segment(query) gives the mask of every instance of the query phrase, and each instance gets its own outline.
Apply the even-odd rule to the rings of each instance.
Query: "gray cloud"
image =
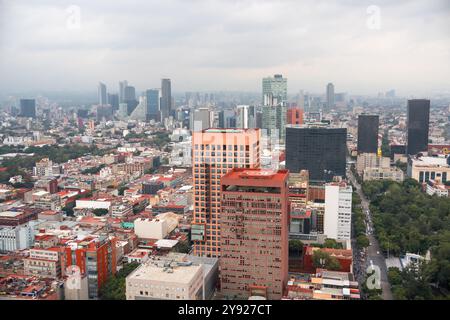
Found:
[[[260,90],[261,77],[277,72],[283,73],[289,80],[289,92],[295,92],[301,89],[322,92],[326,83],[333,80],[337,90],[355,93],[373,93],[393,88],[403,94],[422,94],[435,90],[448,90],[450,86],[450,7],[448,0],[377,1],[353,0],[330,1],[316,0],[299,1],[295,0],[250,0],[234,1],[222,0],[106,1],[46,0],[42,1],[0,0],[0,37],[0,68],[8,77],[0,77],[0,90],[69,89],[94,90],[98,80],[106,82],[115,92],[118,80],[127,79],[141,89],[158,86],[160,77],[172,77],[174,90]],[[367,28],[367,8],[371,5],[378,5],[381,11],[381,27],[378,31]],[[71,5],[79,6],[81,13],[81,29],[67,29],[68,15],[66,8]]]

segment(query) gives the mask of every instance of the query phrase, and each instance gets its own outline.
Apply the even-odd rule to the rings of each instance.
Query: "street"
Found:
[[[366,234],[369,240],[370,244],[366,249],[366,256],[364,260],[364,264],[360,265],[359,254],[356,253],[355,268],[360,274],[364,274],[367,267],[372,264],[380,268],[382,296],[383,300],[392,300],[393,298],[388,280],[386,263],[385,262],[385,258],[381,251],[377,240],[373,232],[373,224],[369,206],[369,202],[362,191],[360,184],[356,180],[351,170],[348,170],[347,176],[354,186],[355,186],[357,194],[360,196],[362,209],[366,217]],[[362,277],[357,277],[360,282]],[[359,250],[355,248],[354,251]]]

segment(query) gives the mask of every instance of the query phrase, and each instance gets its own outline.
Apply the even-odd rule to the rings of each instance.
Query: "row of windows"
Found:
[[[204,144],[198,145],[200,144],[195,144],[194,147],[195,150],[218,150],[243,151],[249,151],[249,145],[245,145],[245,146],[242,144],[238,146],[239,145],[222,145],[218,144],[216,145]],[[258,144],[259,144],[259,140],[258,142],[254,147]]]
[[[431,180],[435,180],[437,178],[441,178],[442,183],[448,182],[447,181],[447,172],[441,172],[443,173],[437,172],[433,172],[435,171],[429,172],[430,171],[423,172],[425,171],[420,171],[419,174],[419,182],[421,182],[421,183],[429,181],[431,178]]]

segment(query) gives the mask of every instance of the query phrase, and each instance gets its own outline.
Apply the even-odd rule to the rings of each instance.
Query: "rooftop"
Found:
[[[441,156],[440,157],[436,157],[422,156],[424,157],[415,158],[411,158],[413,165],[418,166],[439,166],[448,167],[447,160],[446,158]]]
[[[202,269],[202,265],[185,265],[181,266],[177,265],[169,268],[164,266],[164,261],[159,262],[151,260],[143,264],[137,269],[127,277],[127,280],[142,280],[162,282],[172,282],[185,284],[189,284],[193,279],[196,274]]]
[[[16,217],[22,214],[23,214],[23,212],[7,211],[3,211],[5,212],[0,212],[0,217],[9,217],[11,218]]]

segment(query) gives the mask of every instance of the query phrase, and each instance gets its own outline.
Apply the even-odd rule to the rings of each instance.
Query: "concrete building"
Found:
[[[401,169],[397,168],[389,168],[375,167],[373,168],[366,168],[363,172],[363,181],[382,180],[392,180],[398,182],[402,182],[404,179],[404,173]]]
[[[302,108],[289,108],[287,111],[287,119],[286,123],[288,124],[297,125],[302,125],[304,122],[304,112]]]
[[[365,169],[368,168],[374,168],[389,169],[390,167],[390,158],[388,157],[381,157],[379,156],[375,153],[362,153],[357,156],[356,169],[359,175],[363,175]]]
[[[35,233],[34,232],[34,222],[30,222],[25,224],[17,226],[0,226],[0,251],[12,251],[21,250],[29,248],[33,245]]]
[[[444,184],[449,181],[450,175],[450,156],[447,157],[443,156],[434,157],[424,156],[422,157],[410,157],[408,160],[407,173],[408,177],[414,179],[420,183],[424,183],[430,180],[438,181]]]
[[[162,239],[166,237],[169,233],[168,226],[167,222],[163,219],[138,218],[134,222],[134,229],[135,233],[139,238],[150,239]]]
[[[65,275],[65,253],[63,247],[54,247],[52,248],[36,248],[30,249],[30,253],[28,257],[24,259],[24,274],[29,276],[33,276],[48,277],[58,279]]]
[[[116,256],[117,250],[117,238],[113,237],[108,237],[104,235],[100,235],[98,236],[89,236],[79,239],[66,242],[66,256],[67,266],[77,266],[79,269],[81,274],[87,276],[88,280],[88,287],[89,299],[98,299],[99,290],[108,279],[115,274],[117,270],[116,268],[117,260]]]
[[[352,273],[318,269],[317,274],[308,275],[294,276],[289,280],[286,292],[288,293],[283,298],[283,300],[358,300],[361,298],[358,283]]]
[[[220,271],[221,293],[227,296],[243,299],[256,295],[265,297],[269,299],[281,299],[288,277],[288,170],[274,171],[259,169],[236,168],[221,178],[221,204],[220,227],[221,236],[220,241]]]
[[[439,183],[433,180],[429,180],[426,184],[426,193],[431,196],[436,195],[439,197],[448,197],[449,195],[449,191],[450,187],[447,187],[441,183]]]
[[[191,131],[201,131],[207,129],[211,127],[211,110],[208,108],[200,108],[193,110],[194,111],[190,113],[190,127]]]
[[[75,279],[71,278],[72,277],[67,277],[64,282],[64,300],[89,300],[88,279],[88,275],[81,275]]]
[[[185,258],[174,257],[160,258],[156,258],[152,257],[126,277],[126,300],[201,300],[203,296],[204,272],[202,264],[195,264]]]
[[[324,228],[324,234],[329,238],[337,240],[341,240],[347,242],[347,249],[351,238],[351,225],[352,203],[352,187],[344,182],[338,183],[335,182],[325,185],[325,205]]]
[[[220,209],[220,178],[233,168],[257,168],[260,164],[260,129],[209,129],[193,133],[193,171],[194,205],[191,238],[194,244],[194,255],[216,257],[220,256],[220,227],[219,223]]]

